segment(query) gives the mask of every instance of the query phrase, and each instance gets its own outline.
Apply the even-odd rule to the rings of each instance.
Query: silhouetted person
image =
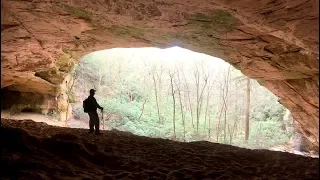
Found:
[[[90,119],[89,122],[89,129],[90,127],[89,133],[90,133],[94,132],[94,128],[95,126],[95,133],[97,134],[101,134],[99,130],[99,124],[100,126],[99,119],[97,111],[97,107],[98,108],[102,110],[104,108],[99,105],[94,97],[95,93],[95,90],[93,89],[90,90],[90,96],[84,101],[87,101],[87,108],[84,107],[86,110],[88,114]]]

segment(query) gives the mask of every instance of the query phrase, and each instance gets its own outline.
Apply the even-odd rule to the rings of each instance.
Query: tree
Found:
[[[208,82],[209,76],[210,78],[210,74],[208,71],[208,73],[204,71],[204,65],[202,62],[201,65],[203,76],[204,83],[201,89],[200,84],[200,77],[201,75],[199,69],[197,65],[194,68],[194,74],[196,89],[196,111],[197,129],[197,135],[199,135],[199,123],[201,112],[202,105],[203,99],[203,93]]]
[[[136,134],[154,137],[176,138],[182,141],[206,140],[237,145],[248,147],[253,147],[254,143],[262,147],[267,147],[275,143],[271,138],[281,121],[277,121],[281,115],[281,108],[275,105],[277,98],[264,91],[258,92],[255,81],[249,81],[250,93],[247,97],[247,79],[234,81],[234,77],[247,78],[238,71],[234,70],[227,72],[227,64],[218,70],[207,71],[216,67],[198,59],[195,65],[184,63],[180,66],[171,61],[167,64],[160,59],[150,58],[146,61],[147,65],[143,66],[143,62],[135,59],[134,63],[128,64],[130,56],[127,52],[128,57],[95,57],[90,61],[81,61],[81,77],[77,79],[73,89],[79,92],[78,96],[86,96],[90,88],[95,87],[102,89],[96,96],[103,101],[101,105],[105,107],[105,118],[110,121],[106,122],[110,127],[125,131],[129,131]],[[85,116],[79,104],[72,104],[79,118]],[[247,128],[248,144],[242,143],[245,139],[246,124],[251,125]],[[287,140],[278,133],[277,137],[282,137],[276,142],[283,142]],[[246,108],[249,109],[249,115],[245,116]],[[245,117],[250,117],[250,121],[246,121]],[[245,104],[248,96],[250,102]],[[235,87],[234,82],[241,85]],[[72,101],[72,93],[68,101]],[[215,76],[221,69],[222,73]],[[262,101],[268,98],[267,102]],[[173,68],[172,64],[177,65]],[[193,135],[189,136],[191,131]]]
[[[234,86],[233,94],[231,95],[234,95],[232,100],[230,101],[234,102],[233,105],[234,108],[233,109],[232,116],[231,114],[233,120],[233,124],[232,126],[228,124],[229,139],[229,143],[231,146],[233,138],[233,137],[236,138],[237,128],[238,123],[237,122],[239,117],[238,114],[239,109],[238,104],[238,83],[234,81],[230,81],[233,82]]]
[[[174,131],[173,140],[176,140],[176,136],[175,121],[175,102],[176,104],[175,99],[175,93],[173,85],[174,72],[173,74],[169,69],[170,84],[171,86],[171,93],[173,101],[173,127]]]
[[[211,90],[212,90],[215,79],[211,79],[211,81],[210,79],[207,87],[207,97],[206,95],[207,100],[206,104],[205,117],[204,129],[205,131],[207,119],[208,115],[210,120],[210,102],[209,104],[210,100]],[[210,121],[208,125],[209,127],[210,129]]]
[[[218,120],[217,124],[216,133],[216,142],[219,142],[220,128],[220,122],[223,109],[224,105],[222,102],[222,96],[220,92],[219,98],[219,102],[217,107],[220,109],[218,111],[217,109],[216,118]]]
[[[227,119],[228,101],[229,84],[230,78],[230,70],[231,66],[229,65],[227,70],[226,72],[222,72],[222,82],[223,83],[219,82],[220,86],[220,97],[219,102],[220,110],[217,112],[218,118],[217,132],[216,135],[217,142],[219,142],[220,130],[220,125],[222,114],[224,115],[224,128],[223,126],[224,134],[224,142],[226,142],[226,133]]]
[[[250,80],[251,79],[247,78],[246,95],[245,116],[245,141],[247,144],[249,137],[249,120],[250,104]]]
[[[156,72],[159,71],[156,69],[158,69],[156,64],[153,64],[151,69],[150,74],[151,74],[154,88],[155,95],[156,101],[157,110],[158,114],[158,121],[159,119],[158,123],[160,124],[164,123],[161,121],[160,104],[160,97],[159,97],[161,94],[160,90],[157,90],[160,88],[161,90],[161,87],[158,87],[158,83],[161,83],[162,79],[163,68],[162,64],[160,68],[160,73]]]
[[[145,99],[142,104],[141,113],[139,116],[138,120],[140,120],[143,114],[144,110],[145,104],[147,101],[147,99]]]
[[[249,122],[250,114],[250,95],[251,83],[250,78],[247,77],[242,74],[239,74],[239,72],[233,80],[236,82],[236,86],[238,82],[239,83],[246,83],[241,85],[240,89],[243,89],[244,91],[245,96],[244,103],[244,118],[245,126],[244,130],[245,136],[245,143],[248,143],[249,136],[249,132],[250,130],[249,126],[250,120]],[[237,127],[237,123],[235,120],[234,125],[235,132],[236,131],[240,131]],[[239,89],[238,85],[236,89]],[[236,92],[237,94],[237,91]]]
[[[191,93],[189,89],[189,85],[188,85],[186,76],[185,75],[184,71],[182,71],[182,73],[184,80],[185,86],[187,93],[188,100],[189,104],[189,108],[191,116],[192,127],[194,128],[194,121],[193,110],[191,101],[190,94]]]
[[[207,115],[207,111],[209,111],[208,114],[208,138],[210,141],[211,137],[211,110],[213,107],[213,103],[211,108],[210,106],[210,103],[209,102],[211,98],[214,95],[212,94],[211,93],[211,89],[214,88],[215,82],[217,78],[217,75],[215,78],[211,80],[208,86],[207,102],[207,106],[206,113]],[[206,114],[206,116],[205,119],[207,116]],[[205,120],[206,122],[206,119]]]
[[[161,107],[162,101],[162,88],[163,82],[162,75],[164,71],[164,68],[161,60],[160,63],[159,72],[157,69],[156,74],[159,85],[158,88],[159,89],[158,92],[159,92],[158,95],[158,106]],[[164,121],[163,119],[162,121],[160,117],[161,122],[160,120],[161,125],[162,123],[163,125]],[[160,114],[158,115],[160,116]]]
[[[226,133],[227,122],[227,118],[228,102],[228,94],[229,90],[230,74],[230,70],[231,66],[229,65],[227,72],[227,74],[224,80],[225,80],[223,91],[223,101],[224,107],[223,105],[224,113],[224,143],[226,143],[226,139],[227,131]]]
[[[177,88],[179,99],[180,105],[181,115],[182,123],[184,130],[183,129],[184,135],[184,142],[185,140],[185,136],[186,132],[185,125],[185,120],[183,106],[181,93],[181,89],[180,74],[178,70],[177,73],[177,79],[178,80],[174,81]]]

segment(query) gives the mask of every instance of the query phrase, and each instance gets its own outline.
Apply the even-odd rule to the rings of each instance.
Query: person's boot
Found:
[[[95,131],[93,130],[89,130],[88,134],[89,133],[93,133]]]

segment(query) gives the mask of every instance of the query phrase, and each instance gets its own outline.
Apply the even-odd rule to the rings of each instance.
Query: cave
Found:
[[[319,8],[318,1],[304,0],[291,1],[285,0],[265,1],[261,0],[257,1],[250,0],[244,1],[229,0],[209,1],[203,0],[177,1],[159,0],[147,2],[141,0],[135,1],[121,0],[115,1],[97,1],[93,0],[85,1],[21,1],[3,0],[1,6],[1,89],[7,88],[10,92],[21,94],[21,100],[9,101],[19,107],[37,101],[41,104],[38,108],[42,111],[49,109],[55,109],[63,117],[71,113],[65,92],[66,88],[65,82],[70,80],[69,74],[77,61],[84,55],[94,51],[119,47],[125,48],[136,47],[155,47],[164,48],[176,46],[218,57],[226,61],[249,77],[257,80],[263,86],[280,98],[279,102],[290,110],[296,123],[296,129],[300,131],[307,140],[315,146],[319,148]],[[2,107],[10,108],[8,104],[2,100]],[[20,135],[32,139],[28,134],[19,133]],[[14,99],[16,95],[9,95],[10,98]]]
[[[9,114],[14,114],[22,112],[23,112],[46,113],[53,109],[57,110],[56,106],[55,105],[56,103],[55,96],[53,96],[36,92],[26,92],[14,90],[11,90],[11,86],[9,86],[1,89],[1,110],[5,110],[9,112],[11,113]]]

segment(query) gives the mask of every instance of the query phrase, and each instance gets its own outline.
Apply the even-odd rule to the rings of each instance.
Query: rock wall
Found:
[[[2,69],[1,88],[5,87],[11,91],[30,92],[56,96],[60,93],[60,86],[81,54],[97,50],[119,47],[163,47],[178,46],[222,58],[240,70],[246,75],[257,80],[280,98],[280,102],[291,111],[302,133],[315,145],[319,147],[319,63],[319,38],[319,10],[318,1],[314,0],[207,0],[156,0],[152,1],[134,0],[3,0],[1,4],[1,55]]]
[[[58,120],[64,121],[72,116],[71,115],[72,109],[69,103],[67,103],[67,96],[64,90],[65,86],[64,88],[61,84],[62,89],[61,93],[57,93],[56,95],[46,94],[41,93],[37,92],[28,92],[14,91],[7,88],[1,89],[1,110],[9,110],[10,113],[13,114],[19,113],[23,111],[39,113],[49,115],[55,116]],[[68,110],[67,108],[68,105]]]

